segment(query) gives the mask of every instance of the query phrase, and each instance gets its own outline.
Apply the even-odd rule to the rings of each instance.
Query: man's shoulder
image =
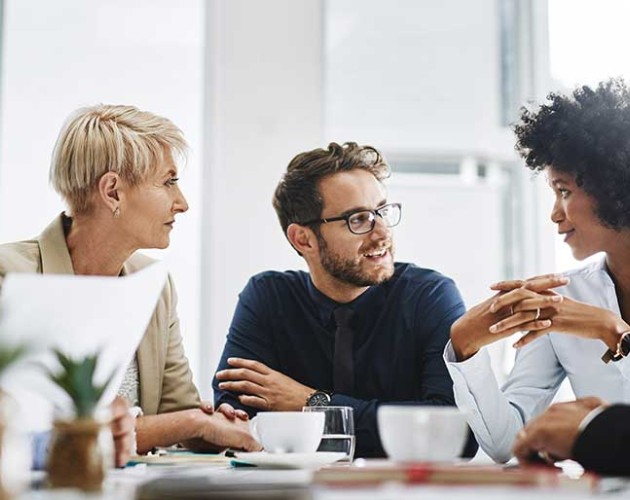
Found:
[[[434,321],[439,323],[445,318],[453,320],[465,312],[465,307],[460,293],[454,280],[433,269],[421,268],[411,263],[396,263],[395,276],[398,275],[397,280],[392,282],[391,289],[386,293],[390,296],[389,301],[410,312],[421,315],[422,321],[426,322],[427,314],[432,317]]]
[[[396,262],[395,265],[395,270],[392,282],[402,285],[406,285],[411,287],[418,286],[423,286],[428,284],[453,283],[452,279],[437,271],[432,269],[419,267],[412,263]]]
[[[0,276],[10,272],[31,273],[40,272],[41,268],[41,254],[39,245],[36,240],[28,240],[24,241],[0,244]]]
[[[308,283],[310,279],[309,274],[303,271],[280,271],[270,270],[253,275],[249,280],[239,295],[241,300],[246,300],[251,305],[257,303],[264,303],[268,307],[274,308],[278,306],[287,307],[289,302],[294,298],[304,297],[308,292]]]
[[[261,286],[268,286],[289,287],[299,285],[303,285],[309,281],[309,275],[306,271],[294,270],[281,271],[271,270],[267,270],[254,275],[251,277],[250,282],[254,283]]]

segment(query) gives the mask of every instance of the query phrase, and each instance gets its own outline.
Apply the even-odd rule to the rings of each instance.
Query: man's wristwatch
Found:
[[[606,364],[610,361],[616,362],[630,354],[630,330],[625,332],[621,333],[617,346],[616,352],[614,352],[610,349],[606,351],[602,357],[602,359]]]
[[[317,390],[308,396],[306,402],[306,406],[330,406],[332,394],[322,390]]]

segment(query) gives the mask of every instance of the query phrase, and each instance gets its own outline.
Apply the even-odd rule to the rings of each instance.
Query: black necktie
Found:
[[[354,313],[352,309],[345,307],[340,307],[333,311],[337,327],[335,335],[335,343],[333,369],[333,384],[334,392],[349,395],[353,394],[354,384],[353,341],[353,332],[349,325],[351,319]]]

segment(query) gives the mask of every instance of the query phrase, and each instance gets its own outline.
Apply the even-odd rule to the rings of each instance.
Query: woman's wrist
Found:
[[[207,419],[210,417],[200,409],[183,410],[186,415],[187,424],[186,424],[191,431],[191,435],[187,439],[193,438],[194,439],[204,439],[205,431],[205,427],[207,424]]]
[[[479,349],[472,345],[469,341],[469,336],[467,335],[465,330],[460,330],[455,322],[451,330],[451,344],[457,360],[459,362],[465,361],[477,353]]]
[[[607,327],[603,329],[601,339],[613,353],[617,352],[620,340],[622,335],[630,330],[630,326],[623,319],[612,313],[610,313],[611,319]]]

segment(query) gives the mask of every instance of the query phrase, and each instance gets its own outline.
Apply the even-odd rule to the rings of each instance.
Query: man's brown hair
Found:
[[[332,141],[326,149],[320,148],[299,154],[292,159],[274,193],[273,204],[285,235],[290,224],[295,223],[302,224],[309,221],[319,219],[323,209],[323,200],[319,190],[319,182],[327,176],[356,169],[363,169],[373,174],[377,180],[382,181],[390,176],[390,167],[377,149],[368,145],[359,145],[353,142],[347,142],[341,145]]]

